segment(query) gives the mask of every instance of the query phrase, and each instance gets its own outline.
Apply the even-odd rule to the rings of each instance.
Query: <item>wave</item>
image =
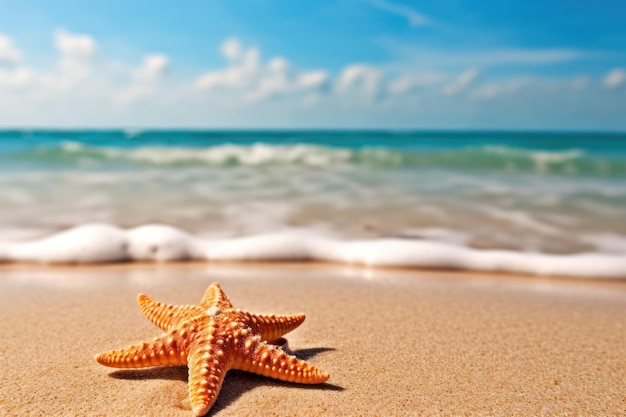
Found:
[[[127,230],[104,224],[82,225],[48,237],[27,242],[0,242],[0,261],[9,262],[70,263],[90,264],[110,262],[153,261],[160,262],[193,260],[216,261],[324,261],[355,265],[416,268],[452,269],[519,273],[541,275],[595,278],[626,278],[626,258],[621,254],[609,254],[594,252],[566,255],[520,252],[504,250],[480,250],[453,243],[437,241],[405,239],[341,240],[321,235],[302,232],[288,232],[224,239],[200,239],[174,227],[163,225],[147,225]]]
[[[616,176],[626,174],[626,159],[621,157],[609,157],[590,154],[582,150],[544,151],[498,146],[483,146],[441,149],[408,149],[377,147],[347,148],[307,144],[296,144],[280,145],[261,143],[248,145],[226,144],[207,147],[176,146],[111,147],[103,146],[92,146],[73,141],[65,141],[49,146],[41,146],[2,155],[3,160],[11,162],[31,162],[44,164],[81,165],[88,163],[106,166],[119,164],[168,167],[195,166],[211,166],[215,167],[291,165],[316,168],[320,167],[353,166],[382,169],[444,169],[517,173],[536,173],[540,174]]]

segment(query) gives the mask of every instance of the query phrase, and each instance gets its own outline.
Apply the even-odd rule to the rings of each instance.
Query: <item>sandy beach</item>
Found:
[[[243,1],[191,1],[175,5],[131,1],[59,2],[31,0],[0,3],[0,417],[255,416],[347,416],[626,417],[626,1],[527,2],[501,1],[410,2],[405,0]]]
[[[233,370],[228,374],[211,415],[626,415],[626,283],[529,278],[498,275],[367,269],[327,265],[212,265],[195,263],[166,265],[145,264],[80,267],[10,265],[0,266],[0,363],[1,367],[0,414],[4,416],[75,415],[104,416],[192,416],[184,367],[120,371],[98,365],[93,358],[97,353],[155,337],[161,331],[143,317],[134,298],[140,291],[169,304],[196,304],[207,286],[214,281],[219,282],[235,306],[259,313],[306,313],[304,325],[287,335],[290,351],[331,374],[328,384],[303,387]]]

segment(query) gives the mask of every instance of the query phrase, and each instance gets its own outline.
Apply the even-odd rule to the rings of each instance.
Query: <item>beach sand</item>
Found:
[[[326,385],[308,386],[285,383],[242,372],[229,371],[211,415],[626,415],[626,283],[592,283],[584,281],[529,278],[498,275],[367,269],[313,264],[289,265],[212,265],[195,263],[167,265],[121,265],[80,267],[0,266],[0,415],[181,416],[192,416],[188,395],[186,366],[119,371],[96,364],[94,354],[158,336],[161,332],[142,315],[136,304],[136,294],[143,292],[160,301],[177,304],[196,304],[211,281],[219,281],[235,306],[259,313],[305,313],[308,317],[301,327],[286,336],[294,354],[327,371],[331,376]]]

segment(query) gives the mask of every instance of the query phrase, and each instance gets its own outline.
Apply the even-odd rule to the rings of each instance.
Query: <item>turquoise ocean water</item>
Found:
[[[222,239],[289,231],[344,240],[402,239],[408,241],[435,242],[463,248],[563,255],[587,253],[626,255],[626,134],[588,133],[433,132],[343,131],[38,131],[0,131],[0,241],[10,242],[36,239],[76,226],[93,223],[105,223],[128,228],[154,223],[167,224],[201,238]]]

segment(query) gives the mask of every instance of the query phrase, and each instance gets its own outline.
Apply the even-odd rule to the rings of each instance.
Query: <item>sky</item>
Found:
[[[416,1],[402,0],[230,0],[161,2],[145,1],[0,0],[0,128],[58,127],[63,128],[353,128],[426,129],[626,130],[626,3],[622,0],[465,0]]]

